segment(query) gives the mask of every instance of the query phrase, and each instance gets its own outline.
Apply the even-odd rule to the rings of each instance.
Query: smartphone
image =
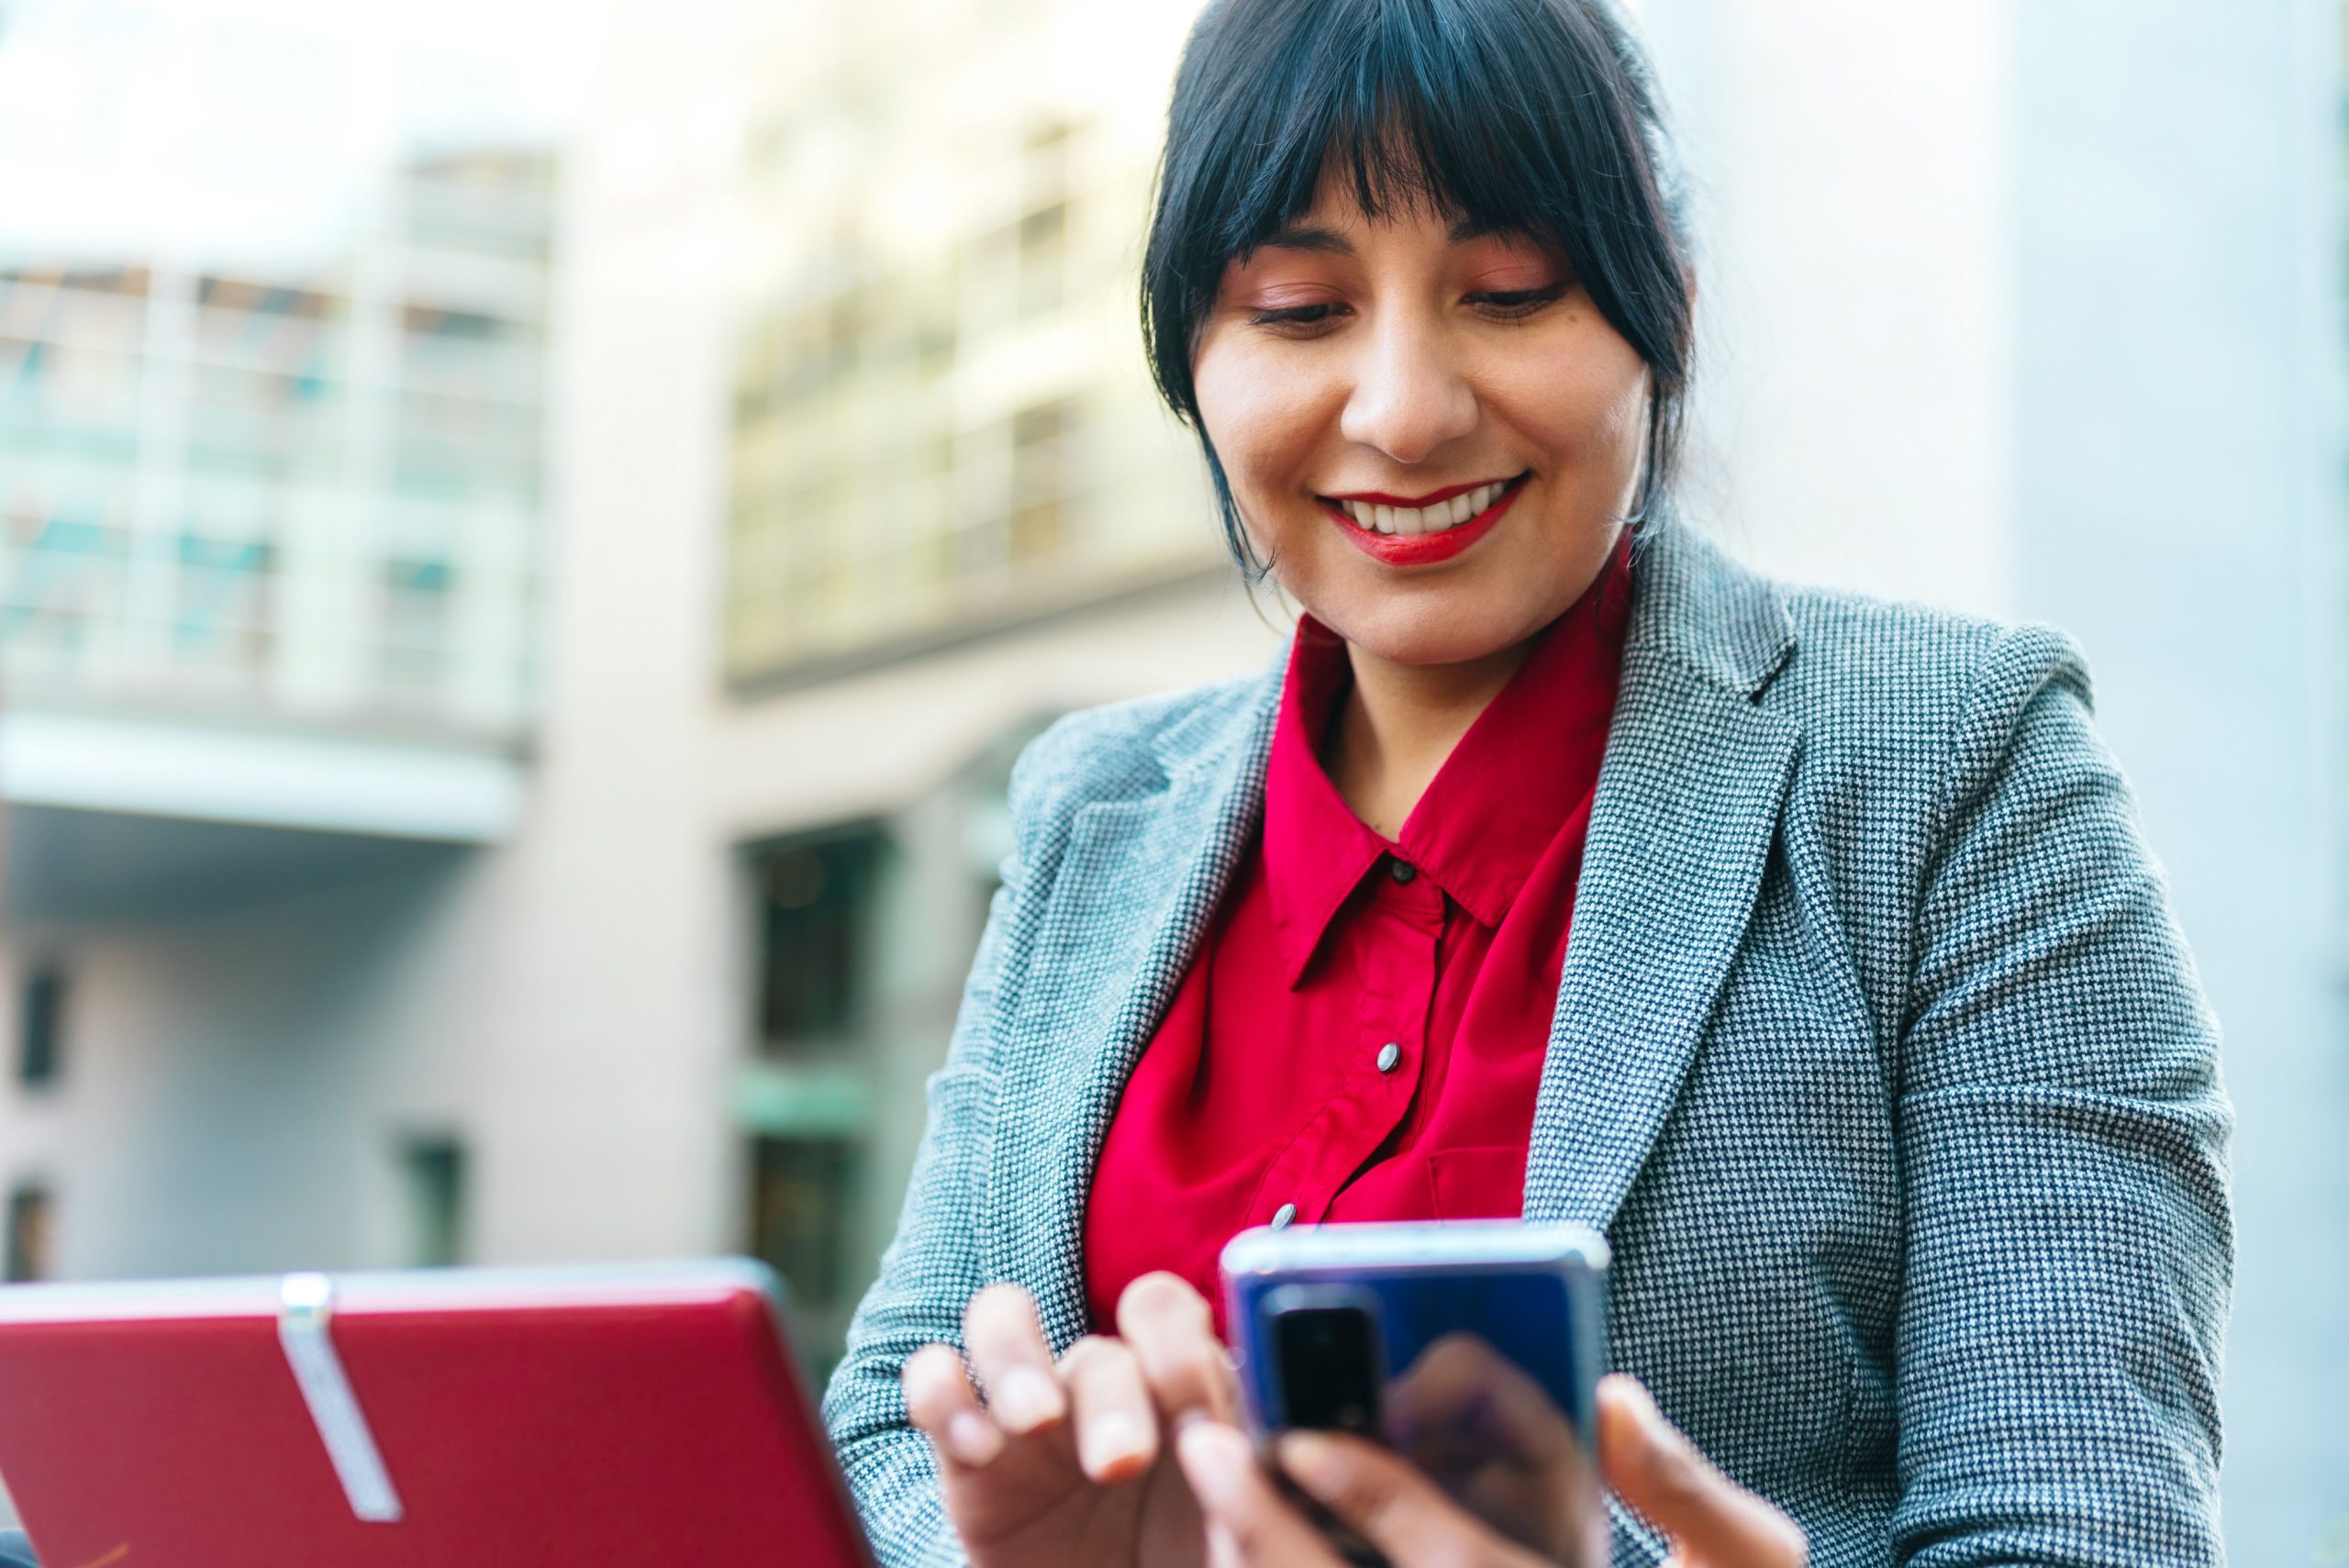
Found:
[[[1609,1532],[1595,1467],[1595,1389],[1605,1354],[1606,1241],[1594,1230],[1574,1224],[1476,1221],[1331,1225],[1246,1230],[1228,1243],[1219,1258],[1228,1321],[1246,1414],[1261,1441],[1298,1428],[1344,1431],[1383,1442],[1409,1460],[1487,1527],[1568,1568],[1604,1568]],[[1372,1562],[1363,1542],[1340,1539],[1351,1556]]]

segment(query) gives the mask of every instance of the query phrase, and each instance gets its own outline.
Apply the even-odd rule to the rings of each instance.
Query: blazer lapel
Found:
[[[1749,920],[1798,748],[1798,729],[1759,706],[1760,695],[1794,649],[1793,628],[1773,590],[1676,522],[1668,522],[1635,565],[1636,599],[1619,698],[1596,795],[1528,1161],[1524,1211],[1530,1218],[1574,1218],[1604,1229],[1611,1223],[1675,1101]]]
[[[1286,648],[1263,681],[1237,688],[1238,702],[1203,710],[1155,738],[1166,781],[1162,790],[1085,805],[1073,821],[1065,858],[1030,963],[1031,991],[1041,983],[1059,1005],[1016,1023],[1015,1077],[1005,1084],[1008,1120],[996,1138],[991,1208],[1007,1218],[988,1260],[990,1277],[1019,1281],[1036,1296],[1047,1339],[1058,1351],[1088,1330],[1081,1251],[1085,1199],[1110,1119],[1135,1063],[1158,1027],[1262,815],[1265,768],[1286,660]]]

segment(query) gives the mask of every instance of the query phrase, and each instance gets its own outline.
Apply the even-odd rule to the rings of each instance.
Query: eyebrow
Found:
[[[1352,256],[1356,252],[1349,240],[1334,229],[1312,225],[1286,225],[1259,242],[1257,248]],[[1456,244],[1498,233],[1494,226],[1464,218],[1454,223],[1449,232],[1449,242]]]

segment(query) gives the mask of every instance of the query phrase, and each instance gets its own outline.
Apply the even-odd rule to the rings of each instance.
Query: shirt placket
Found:
[[[1389,855],[1378,862],[1370,895],[1341,918],[1349,922],[1340,940],[1355,949],[1359,1002],[1354,1028],[1345,1037],[1315,1043],[1332,1054],[1330,1095],[1268,1169],[1247,1222],[1277,1226],[1321,1222],[1346,1184],[1402,1122],[1421,1087],[1444,906],[1442,891],[1410,862]]]

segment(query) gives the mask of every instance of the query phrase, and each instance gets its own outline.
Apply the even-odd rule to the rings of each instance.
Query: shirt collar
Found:
[[[1614,704],[1631,601],[1628,533],[1589,590],[1540,634],[1533,652],[1466,731],[1391,842],[1356,818],[1320,764],[1318,750],[1353,679],[1346,644],[1309,614],[1300,616],[1287,666],[1267,770],[1264,846],[1266,883],[1284,970],[1292,989],[1363,876],[1388,852],[1413,863],[1485,927],[1496,929],[1540,856],[1594,787]]]

